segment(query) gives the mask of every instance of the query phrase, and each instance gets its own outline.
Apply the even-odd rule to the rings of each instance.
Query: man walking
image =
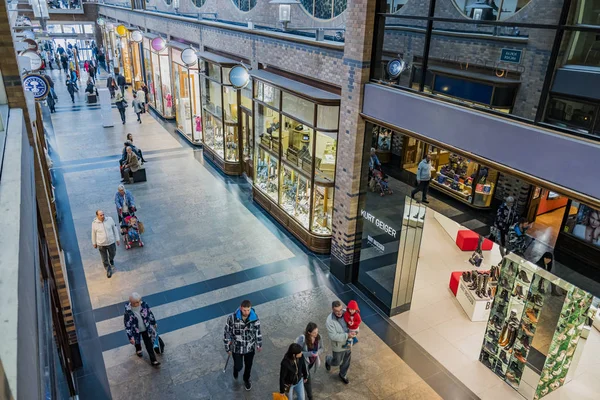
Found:
[[[251,372],[255,351],[260,352],[262,347],[262,337],[259,318],[252,307],[250,300],[244,300],[236,311],[232,314],[228,316],[224,331],[224,339],[225,349],[228,354],[233,357],[234,364],[233,371],[233,376],[236,380],[240,371],[244,368],[243,378],[245,388],[248,392],[252,386],[250,379]]]
[[[431,157],[428,153],[425,158],[419,163],[416,177],[418,185],[411,193],[411,198],[414,199],[415,194],[420,191],[422,191],[422,196],[421,201],[424,203],[430,203],[427,199],[427,193],[431,178]]]
[[[120,73],[116,76],[116,81],[121,91],[121,93],[124,97],[124,93],[126,82],[126,80],[124,76]]]
[[[102,210],[96,210],[96,217],[92,224],[92,241],[93,247],[98,249],[100,252],[103,265],[107,272],[107,278],[111,277],[114,271],[114,259],[116,252],[115,241],[117,246],[120,245],[119,236],[119,232],[115,223],[111,217],[106,217]]]
[[[327,317],[326,324],[326,328],[331,342],[332,350],[332,355],[326,357],[325,365],[328,372],[332,366],[340,366],[339,377],[345,384],[349,383],[347,375],[351,360],[351,347],[345,346],[348,339],[356,336],[356,332],[349,332],[346,321],[343,319],[344,310],[341,302],[336,300],[332,304],[332,313]]]

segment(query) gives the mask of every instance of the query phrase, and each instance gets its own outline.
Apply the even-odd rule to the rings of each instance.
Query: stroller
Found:
[[[387,194],[393,194],[392,190],[389,188],[389,184],[387,180],[388,179],[387,175],[383,173],[382,169],[374,169],[372,173],[372,178],[370,183],[372,192],[378,189],[380,192],[380,196],[384,196]]]
[[[144,246],[141,236],[144,230],[142,222],[132,213],[124,215],[121,224],[121,232],[126,249],[131,249],[133,244],[133,243],[137,243],[140,248]]]

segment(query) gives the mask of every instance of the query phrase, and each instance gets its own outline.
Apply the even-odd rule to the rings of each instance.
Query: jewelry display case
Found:
[[[333,205],[340,99],[338,95],[264,71],[253,71],[254,134],[255,150],[255,171],[253,191],[254,199],[312,251],[325,253],[330,252],[333,212]],[[278,182],[273,181],[278,175]]]

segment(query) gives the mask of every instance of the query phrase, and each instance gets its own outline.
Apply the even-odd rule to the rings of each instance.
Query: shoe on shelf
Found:
[[[538,321],[535,310],[530,308],[526,310],[526,315],[532,323],[537,323]]]
[[[531,282],[528,277],[526,272],[524,270],[520,270],[522,271],[519,271],[519,277],[522,281],[526,283],[530,283]]]
[[[341,375],[341,374],[340,372],[339,376],[342,381],[346,384],[349,384],[349,382],[348,378]]]
[[[249,380],[244,382],[244,386],[246,391],[250,391],[252,387],[252,385],[250,381]]]

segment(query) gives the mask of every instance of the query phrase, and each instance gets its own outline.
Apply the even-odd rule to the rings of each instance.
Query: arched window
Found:
[[[347,5],[347,0],[300,0],[303,7],[310,14],[314,17],[318,19],[331,19],[341,14],[346,9]]]
[[[170,6],[171,5],[173,0],[164,0],[165,3]]]
[[[242,11],[246,12],[251,10],[252,9],[256,6],[257,0],[232,0],[236,7]]]
[[[191,0],[194,5],[199,8],[200,7],[202,7],[206,2],[206,0]]]
[[[457,8],[467,17],[477,20],[493,21],[500,20],[505,20],[513,15],[527,5],[532,0],[453,0]]]

